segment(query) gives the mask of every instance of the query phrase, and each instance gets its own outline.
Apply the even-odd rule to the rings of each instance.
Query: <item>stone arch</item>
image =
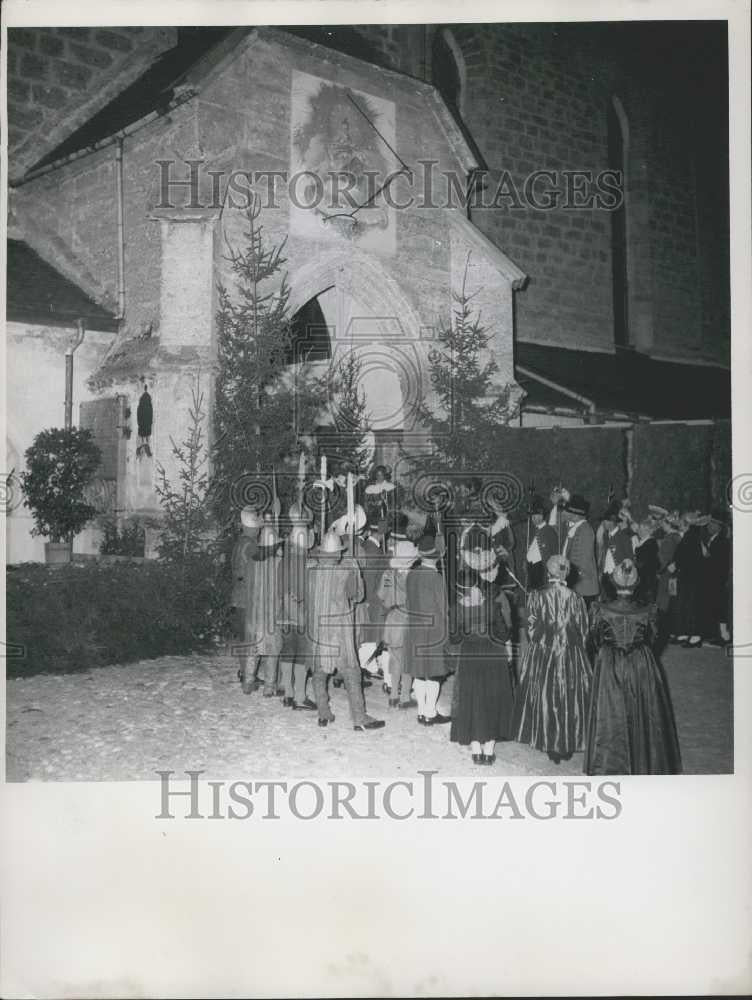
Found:
[[[333,360],[334,364],[350,349],[363,349],[366,359],[366,370],[372,371],[382,363],[385,376],[398,378],[403,404],[402,431],[414,429],[417,403],[429,389],[425,359],[425,343],[421,337],[421,319],[402,287],[376,257],[361,253],[350,255],[337,251],[315,256],[298,268],[292,268],[288,274],[289,308],[293,315],[314,297],[342,295],[349,303],[343,330],[334,323]]]
[[[460,116],[464,118],[467,86],[467,71],[463,52],[451,29],[446,27],[441,27],[436,30],[431,40],[431,75],[433,83],[441,90],[440,81],[436,79],[436,67],[435,63],[437,51],[442,45],[451,56],[456,70],[459,92],[455,107]]]

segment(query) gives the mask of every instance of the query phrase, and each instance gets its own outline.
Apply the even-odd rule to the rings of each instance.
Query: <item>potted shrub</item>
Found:
[[[24,505],[31,511],[34,521],[33,535],[47,536],[49,540],[45,546],[46,561],[50,563],[70,562],[72,537],[83,529],[96,513],[95,507],[86,502],[85,491],[100,464],[101,454],[89,430],[73,428],[69,429],[52,428],[39,433],[25,453],[26,469],[21,475],[21,484],[25,496]]]

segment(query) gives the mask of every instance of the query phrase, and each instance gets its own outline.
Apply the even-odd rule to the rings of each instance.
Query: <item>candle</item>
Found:
[[[326,530],[326,477],[327,469],[326,456],[322,454],[320,468],[321,492],[321,531],[320,536],[322,544],[323,542]]]
[[[352,472],[348,472],[347,477],[347,509],[348,523],[350,538],[351,554],[354,554],[355,511],[354,498],[354,481]]]

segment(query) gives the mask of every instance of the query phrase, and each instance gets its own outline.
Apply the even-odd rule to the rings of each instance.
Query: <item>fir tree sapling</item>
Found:
[[[489,352],[490,337],[479,313],[475,315],[472,306],[473,295],[467,293],[468,254],[461,290],[452,294],[454,305],[452,319],[438,334],[439,347],[429,351],[429,373],[435,396],[433,405],[423,400],[419,409],[420,415],[430,434],[435,449],[430,461],[432,470],[441,469],[474,471],[488,469],[494,452],[494,435],[498,428],[508,425],[520,411],[513,384],[500,385],[498,379],[498,365]]]
[[[260,219],[260,203],[256,198],[246,212],[245,246],[237,249],[229,244],[226,258],[236,287],[234,295],[220,282],[212,458],[211,497],[221,534],[227,542],[237,528],[238,511],[251,496],[271,497],[271,474],[275,470],[283,510],[294,500],[294,470],[297,465],[301,435],[311,433],[326,395],[326,387],[313,374],[307,361],[291,366],[292,338],[289,311],[289,290],[284,272],[284,241],[278,246],[268,245]]]

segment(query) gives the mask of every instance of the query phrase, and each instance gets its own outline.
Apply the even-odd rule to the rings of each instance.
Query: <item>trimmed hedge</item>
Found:
[[[630,493],[633,511],[645,512],[648,503],[654,503],[672,509],[705,511],[710,507],[711,494],[715,491],[711,483],[711,453],[714,427],[707,425],[646,425],[636,425],[634,432],[634,465]]]
[[[23,647],[23,655],[7,658],[7,676],[14,677],[45,673],[65,673],[162,656],[210,650],[228,633],[229,574],[219,576],[214,564],[201,558],[187,568],[184,584],[180,585],[178,569],[152,560],[140,564],[85,562],[56,567],[30,563],[7,567],[7,643]]]
[[[626,481],[625,445],[623,432],[621,428],[588,427],[584,428],[502,428],[495,436],[495,458],[493,468],[481,473],[490,478],[505,473],[514,475],[521,485],[524,493],[518,511],[521,515],[525,509],[528,485],[533,482],[537,492],[547,500],[552,487],[557,484],[563,484],[573,493],[581,494],[591,503],[591,515],[598,516],[606,506],[609,489],[612,486],[616,497],[623,497]]]

